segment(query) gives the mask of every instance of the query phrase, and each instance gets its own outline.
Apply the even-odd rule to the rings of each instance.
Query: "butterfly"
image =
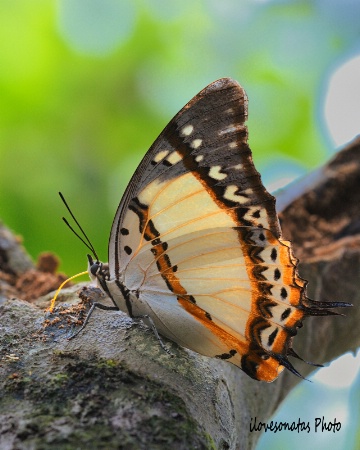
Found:
[[[112,226],[109,243],[109,263],[104,264],[88,255],[90,276],[113,301],[115,309],[121,310],[134,319],[141,319],[157,333],[200,354],[225,360],[237,366],[254,379],[269,382],[274,381],[285,367],[295,374],[301,376],[289,361],[288,356],[298,357],[292,348],[292,340],[306,315],[336,314],[326,309],[345,305],[337,302],[314,302],[306,297],[306,282],[297,274],[297,261],[293,255],[290,242],[282,238],[273,196],[267,192],[253,163],[251,151],[247,143],[248,135],[247,127],[248,101],[244,89],[235,81],[229,78],[222,78],[210,84],[185,105],[166,127],[145,155],[133,176],[118,207]]]

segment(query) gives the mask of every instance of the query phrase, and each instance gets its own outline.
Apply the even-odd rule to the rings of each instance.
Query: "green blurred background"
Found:
[[[356,0],[277,1],[255,0],[168,1],[162,0],[1,0],[0,5],[0,218],[24,239],[26,248],[35,259],[40,252],[49,250],[60,256],[62,262],[61,269],[70,275],[86,269],[86,248],[67,230],[60,217],[67,214],[56,192],[61,190],[88,234],[101,258],[107,261],[107,242],[114,213],[129,179],[143,155],[173,115],[202,88],[215,79],[226,76],[238,79],[249,95],[249,133],[255,161],[269,189],[305,173],[330,157],[336,146],[355,136],[360,128],[359,102],[353,101],[360,91],[359,66],[356,62],[360,52],[360,2]],[[302,438],[292,434],[293,449]],[[346,448],[358,448],[354,442],[346,441]],[[355,425],[346,433],[355,439]],[[269,439],[277,436],[267,435],[265,448],[271,448]]]
[[[70,274],[84,269],[86,249],[68,231],[60,219],[65,212],[56,192],[62,190],[102,258],[107,260],[107,241],[114,212],[130,177],[144,153],[173,115],[204,86],[221,76],[232,76],[244,86],[249,96],[249,119],[250,141],[256,163],[269,183],[278,177],[290,177],[302,173],[323,162],[333,148],[322,122],[324,95],[331,70],[353,49],[359,36],[359,18],[350,10],[343,10],[344,1],[335,2],[183,1],[47,0],[1,0],[0,5],[0,217],[24,238],[27,248],[35,259],[40,251],[51,250],[60,255],[63,270]]]

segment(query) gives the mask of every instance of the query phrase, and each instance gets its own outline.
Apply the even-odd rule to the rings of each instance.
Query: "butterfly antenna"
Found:
[[[85,238],[85,240],[79,235],[69,223],[65,217],[62,218],[65,223],[69,228],[84,244],[92,253],[98,262],[99,260],[98,256],[90,240],[86,234],[76,218],[68,205],[62,193],[60,191],[59,193],[60,197],[66,207],[68,211],[80,230],[82,234]]]

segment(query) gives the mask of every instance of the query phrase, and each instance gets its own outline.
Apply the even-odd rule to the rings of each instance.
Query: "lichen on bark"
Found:
[[[3,226],[0,226],[0,449],[72,449],[83,448],[166,449],[171,448],[253,449],[259,434],[249,432],[250,418],[256,416],[265,422],[300,379],[285,371],[274,383],[268,384],[252,380],[237,368],[225,362],[204,357],[167,341],[173,355],[173,359],[161,349],[151,331],[144,326],[135,325],[123,312],[96,311],[85,329],[75,339],[67,340],[75,322],[59,308],[57,318],[47,323],[43,308],[49,304],[50,294],[45,294],[61,281],[54,270],[51,258],[35,267],[17,239]],[[315,300],[360,303],[360,221],[359,217],[360,193],[360,140],[358,137],[326,165],[307,178],[289,186],[277,196],[284,238],[292,240],[295,255],[301,259],[299,270],[301,276],[309,281],[308,295]],[[360,308],[350,308],[344,317],[308,318],[294,340],[295,351],[305,359],[318,363],[326,363],[347,351],[358,349],[360,339],[358,328]],[[62,298],[72,307],[78,300],[78,285],[64,291]],[[295,360],[296,368],[306,377],[315,368]],[[99,295],[93,289],[85,286],[89,295]]]

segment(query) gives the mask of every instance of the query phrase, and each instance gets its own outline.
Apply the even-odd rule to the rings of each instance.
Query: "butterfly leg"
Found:
[[[69,337],[68,336],[68,340],[70,340],[77,336],[85,327],[87,324],[95,308],[96,308],[109,311],[110,310],[114,310],[118,311],[120,309],[116,306],[107,306],[102,304],[98,302],[94,302],[91,307],[81,327]]]
[[[161,339],[159,334],[153,321],[149,315],[139,315],[141,316],[132,317],[133,321],[137,321],[141,320],[142,321],[152,330],[156,337],[160,345],[164,351],[172,357],[175,356],[171,352],[166,346]]]

